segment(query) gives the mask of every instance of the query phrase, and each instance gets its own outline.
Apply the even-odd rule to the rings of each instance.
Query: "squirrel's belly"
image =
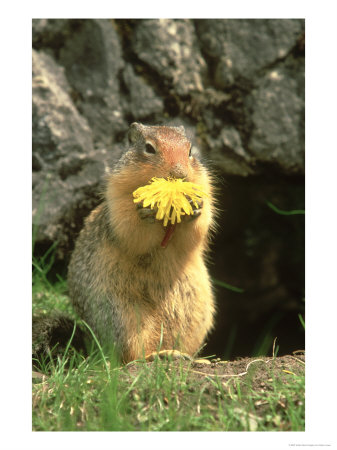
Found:
[[[210,286],[204,286],[204,290],[196,286],[188,285],[182,286],[181,284],[169,291],[165,298],[158,298],[156,302],[148,301],[145,305],[144,300],[129,307],[124,316],[124,325],[128,335],[123,348],[123,360],[130,360],[138,358],[158,350],[169,350],[176,349],[192,355],[200,349],[208,332],[212,329],[214,307],[212,294]]]

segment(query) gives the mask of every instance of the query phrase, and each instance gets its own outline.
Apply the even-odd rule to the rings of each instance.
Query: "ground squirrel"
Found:
[[[103,202],[88,217],[76,243],[70,262],[68,278],[70,298],[81,318],[88,322],[105,348],[115,345],[125,363],[156,351],[161,341],[161,350],[176,349],[191,355],[198,351],[212,326],[215,307],[210,280],[204,261],[208,243],[209,231],[213,224],[213,189],[210,175],[200,160],[197,150],[192,147],[183,127],[149,126],[133,123],[128,133],[129,145],[107,177]],[[208,195],[194,210],[193,215],[183,217],[182,222],[177,224],[171,239],[166,248],[161,247],[166,231],[163,222],[155,219],[155,210],[134,204],[132,193],[139,187],[147,184],[154,177],[173,177],[200,184]]]

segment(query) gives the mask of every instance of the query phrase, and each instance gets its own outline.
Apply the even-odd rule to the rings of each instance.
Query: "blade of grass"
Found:
[[[302,326],[303,326],[304,331],[305,329],[305,322],[301,314],[299,312],[298,316]]]
[[[111,379],[109,367],[103,349],[98,340],[95,334],[90,326],[84,321],[82,321],[85,326],[87,327],[93,338],[97,346],[102,357],[103,362],[107,373],[108,380],[111,381]]]
[[[222,281],[212,278],[213,283],[218,286],[223,287],[234,292],[241,293],[245,292],[244,289],[236,287]]]
[[[305,210],[300,209],[298,210],[292,210],[288,211],[282,210],[278,208],[270,202],[268,201],[266,202],[270,209],[271,209],[278,214],[283,215],[289,216],[292,215],[303,215],[305,214]]]

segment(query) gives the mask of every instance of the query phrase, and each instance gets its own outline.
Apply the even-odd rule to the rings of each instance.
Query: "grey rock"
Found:
[[[35,244],[42,245],[44,249],[57,241],[57,258],[63,259],[69,256],[69,251],[73,246],[75,238],[82,227],[85,218],[101,201],[102,184],[104,177],[121,153],[122,149],[115,146],[112,152],[102,149],[93,150],[87,154],[73,155],[66,158],[61,158],[56,165],[47,166],[39,175],[38,179],[33,189],[33,239]]]
[[[300,63],[296,70],[290,70],[286,65],[282,64],[270,70],[255,83],[255,87],[247,94],[242,96],[240,100],[242,104],[238,107],[234,106],[234,116],[237,128],[226,124],[220,125],[209,111],[205,111],[204,116],[207,127],[212,131],[204,133],[210,157],[215,164],[220,167],[225,174],[245,176],[267,172],[267,167],[271,167],[281,173],[289,175],[304,174],[305,164],[304,133],[304,66]]]
[[[57,241],[58,257],[63,258],[72,245],[72,241],[76,232],[78,232],[79,220],[82,225],[84,218],[89,212],[93,208],[99,203],[99,188],[104,172],[104,163],[102,156],[106,157],[106,153],[96,150],[87,155],[82,155],[80,159],[73,158],[73,162],[82,159],[82,166],[79,171],[65,177],[63,171],[61,177],[59,171],[53,171],[52,167],[46,168],[41,175],[39,181],[34,188],[33,193],[33,213],[34,239],[35,243],[42,244],[48,246]],[[58,166],[59,167],[67,163],[63,160]]]
[[[226,125],[221,130],[219,134],[215,139],[210,136],[206,136],[207,143],[209,147],[208,157],[216,167],[220,168],[224,174],[243,176],[245,177],[254,173],[254,161],[244,148],[241,139],[239,132],[233,126]]]
[[[63,45],[64,40],[68,37],[71,32],[71,25],[72,21],[68,19],[32,19],[32,40],[34,48],[38,48],[42,47],[46,49],[47,47],[52,48],[58,48]]]
[[[138,58],[145,63],[158,74],[162,82],[172,89],[179,95],[183,96],[195,91],[203,91],[203,78],[206,71],[206,64],[202,56],[198,47],[194,27],[191,21],[187,20],[180,20],[164,19],[156,20],[140,20],[136,28],[132,40],[132,46]]]
[[[205,20],[197,21],[197,27],[202,45],[203,51],[215,61],[215,82],[219,88],[229,87],[241,77],[249,79],[256,75],[262,69],[285,57],[295,45],[298,38],[304,27],[304,21],[300,19],[296,20],[286,19],[255,19],[225,20],[220,19],[216,20]]]
[[[76,20],[76,27],[70,37],[66,39],[60,51],[59,61],[65,68],[67,78],[73,89],[77,107],[87,119],[93,133],[94,139],[106,145],[112,144],[116,135],[127,130],[128,125],[124,119],[121,105],[119,76],[124,64],[121,53],[119,38],[114,28],[112,21],[107,19],[93,20]]]
[[[71,240],[77,228],[79,209],[87,214],[99,201],[99,186],[106,167],[116,154],[120,154],[120,150],[115,146],[115,152],[108,152],[103,148],[94,150],[91,132],[86,120],[79,113],[75,107],[68,93],[70,88],[64,74],[64,70],[49,55],[33,50],[33,203],[34,242],[40,244],[51,245],[57,240],[59,257],[63,257],[65,252],[71,245]]]
[[[93,147],[91,131],[86,120],[79,113],[75,107],[69,95],[70,88],[64,74],[64,69],[55,62],[52,57],[42,52],[37,52],[33,49],[32,58],[33,71],[32,88],[33,116],[33,168],[41,169],[45,163],[51,163],[63,156],[67,155],[71,152],[89,152]]]
[[[304,100],[300,92],[297,79],[293,78],[285,69],[280,68],[270,71],[258,82],[257,87],[246,99],[246,104],[252,113],[250,117],[253,127],[248,144],[249,150],[260,163],[270,163],[280,168],[286,174],[304,174]]]
[[[125,109],[130,112],[134,120],[143,119],[153,115],[163,113],[164,105],[162,99],[157,96],[153,88],[146,83],[142,77],[136,75],[131,65],[127,64],[123,73],[123,79],[126,86],[128,88],[129,94],[125,101]]]

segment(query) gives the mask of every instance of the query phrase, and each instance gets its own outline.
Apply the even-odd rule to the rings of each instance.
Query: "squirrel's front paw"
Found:
[[[141,203],[138,203],[136,206],[139,217],[143,220],[149,223],[154,223],[156,219],[155,218],[157,212],[157,208],[151,209],[150,207],[146,207],[144,208]]]
[[[156,219],[156,215],[158,210],[156,207],[152,209],[149,207],[143,207],[141,203],[138,203],[136,206],[139,217],[143,220],[149,223],[155,223]],[[191,199],[190,199],[188,200],[191,205],[193,210],[192,214],[188,215],[186,214],[181,216],[181,219],[186,222],[189,222],[199,217],[202,211],[203,204],[203,200],[201,199],[197,201],[197,208]]]
[[[191,204],[193,211],[194,212],[190,215],[186,215],[182,218],[186,221],[192,221],[199,217],[202,211],[203,204],[203,200],[201,199],[197,201],[198,207],[195,206],[194,202],[191,201],[193,200],[189,200],[190,205]]]

